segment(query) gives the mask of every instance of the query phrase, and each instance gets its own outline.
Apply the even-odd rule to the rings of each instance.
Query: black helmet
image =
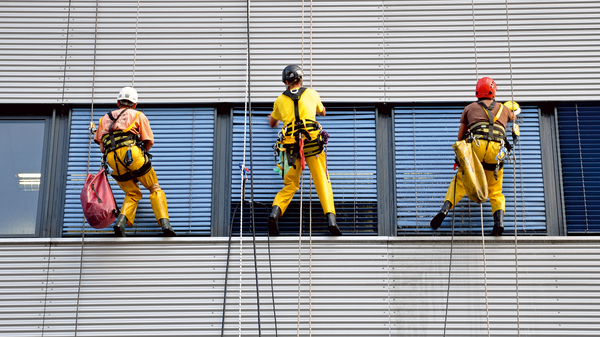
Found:
[[[287,65],[289,66],[285,67],[282,73],[282,79],[283,83],[287,83],[285,82],[288,81],[292,83],[303,78],[303,72],[299,65]]]

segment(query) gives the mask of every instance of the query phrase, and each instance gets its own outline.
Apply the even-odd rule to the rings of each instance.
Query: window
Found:
[[[430,228],[429,223],[441,207],[448,187],[456,171],[452,170],[454,159],[454,153],[451,146],[455,142],[463,106],[421,106],[419,107],[399,107],[394,110],[395,120],[395,134],[397,201],[397,227],[398,235],[424,235],[438,233]],[[515,213],[519,232],[533,234],[546,232],[544,194],[540,149],[539,123],[538,108],[522,106],[521,120],[521,140],[516,150],[517,163],[515,172],[513,164],[506,162],[504,168],[503,193],[506,199],[505,233],[514,233]],[[468,235],[481,234],[480,214],[479,205],[465,197],[456,205],[455,233]],[[483,203],[484,221],[484,232],[490,234],[493,223],[490,202]],[[450,212],[438,232],[449,234],[451,230],[452,212]],[[516,186],[514,185],[513,172],[516,173]],[[517,200],[517,207],[515,211],[515,196]]]
[[[327,166],[332,186],[337,222],[344,235],[378,235],[376,157],[375,116],[375,107],[357,107],[339,108],[327,106],[327,116],[317,118],[322,127],[330,136],[327,148]],[[253,185],[248,181],[245,187],[245,200],[250,200],[252,191],[254,201],[259,202],[255,208],[255,222],[258,232],[265,233],[268,215],[274,197],[283,186],[283,179],[274,170],[273,146],[280,128],[271,129],[268,125],[266,116],[273,110],[265,109],[261,111],[253,111],[252,126],[252,163],[250,159],[250,146],[249,123],[246,132],[246,167],[253,169],[252,176],[254,180]],[[233,234],[239,233],[239,217],[240,211],[235,209],[240,205],[240,175],[239,166],[243,161],[244,110],[235,110],[233,116],[233,143],[231,205],[231,212],[235,214]],[[302,200],[303,235],[309,232],[309,222],[312,221],[313,234],[328,234],[327,223],[314,186],[309,189],[310,179],[308,165],[304,177],[304,186]],[[280,235],[299,235],[300,197],[302,191],[298,190],[294,196],[285,214],[279,221]],[[250,210],[247,205],[243,210],[245,230],[251,230]],[[312,197],[312,207],[308,207]]]
[[[0,186],[2,186],[2,193],[0,193],[0,236],[39,236],[39,227],[38,214],[40,195],[40,184],[46,177],[42,176],[42,165],[46,123],[46,119],[32,119],[28,120],[14,119],[0,119]]]
[[[598,147],[598,136],[597,131],[600,126],[600,105],[591,103],[581,103],[577,104],[562,104],[558,106],[558,117],[563,179],[565,208],[568,234],[600,234],[600,170],[599,166],[600,154]]]
[[[211,206],[214,124],[214,108],[152,108],[142,110],[149,119],[155,138],[155,144],[150,152],[154,155],[152,164],[157,174],[158,180],[167,197],[170,223],[179,235],[210,235],[211,219]],[[84,220],[80,199],[80,193],[88,172],[95,174],[100,169],[101,155],[98,145],[92,143],[90,152],[88,126],[90,122],[90,109],[74,109],[72,115],[69,153],[64,214],[63,236],[80,236]],[[143,197],[139,202],[133,232],[126,235],[151,236],[161,234],[150,204],[148,190],[141,187]],[[125,195],[111,176],[109,179],[117,203],[120,208]],[[98,230],[86,225],[86,235],[112,235],[113,231],[112,227]],[[113,109],[100,109],[94,112],[93,122],[97,123],[100,117]],[[88,170],[88,153],[90,153]]]

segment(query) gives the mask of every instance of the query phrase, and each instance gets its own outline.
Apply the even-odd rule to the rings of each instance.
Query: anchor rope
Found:
[[[518,247],[517,212],[517,203],[516,180],[516,160],[515,149],[513,152],[513,175],[514,197],[514,240],[515,244],[514,248],[515,268],[516,303],[517,314],[516,318],[517,326],[517,336],[520,337],[520,313],[519,292]],[[511,51],[510,30],[508,0],[505,0],[506,16],[506,27],[508,51],[509,69],[510,73],[511,95],[511,101],[514,101],[514,84],[513,77],[512,56]],[[517,117],[513,123],[513,124],[517,125]],[[521,185],[523,178],[521,170],[521,172]],[[519,156],[521,152],[519,143]],[[514,144],[514,148],[516,148],[518,144]],[[523,188],[521,188],[521,192],[523,192]],[[513,133],[514,131],[514,125],[513,127]]]
[[[89,173],[90,167],[92,135],[93,125],[93,118],[95,95],[96,64],[97,56],[98,19],[99,13],[99,0],[96,0],[95,14],[94,37],[93,67],[92,76],[92,86],[90,116],[90,120],[89,129],[90,133],[88,137],[88,149],[86,171],[86,177]],[[78,329],[79,309],[80,305],[83,268],[83,264],[85,241],[85,228],[86,220],[84,215],[82,223],[81,237],[80,258],[79,265],[78,286],[76,306],[75,329],[74,336],[77,337]]]

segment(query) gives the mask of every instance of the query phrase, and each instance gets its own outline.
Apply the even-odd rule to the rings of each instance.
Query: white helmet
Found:
[[[118,98],[117,96],[117,101],[121,101],[124,100],[132,102],[134,104],[138,103],[138,94],[136,90],[134,88],[130,87],[123,87],[119,93]]]

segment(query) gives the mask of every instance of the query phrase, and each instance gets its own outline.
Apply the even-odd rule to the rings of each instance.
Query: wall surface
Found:
[[[600,295],[600,241],[596,238],[572,237],[520,237],[516,246],[518,253],[516,260],[514,237],[506,236],[496,238],[486,237],[484,247],[480,237],[458,237],[452,242],[450,237],[344,238],[302,238],[300,263],[298,237],[256,238],[256,268],[252,238],[245,237],[240,251],[239,238],[232,238],[225,313],[225,336],[258,336],[257,312],[260,312],[261,334],[265,336],[281,336],[351,336],[442,336],[460,336],[487,336],[487,315],[492,336],[549,336],[594,336],[600,330]],[[228,238],[90,238],[82,243],[81,239],[0,239],[0,336],[219,336],[221,331]],[[260,311],[257,307],[256,279],[259,284]]]
[[[238,1],[92,0],[0,2],[0,103],[113,103],[120,88],[132,84],[137,88],[142,103],[195,103],[244,102],[247,92],[253,102],[271,102],[283,89],[280,74],[286,64],[301,64],[306,72],[305,83],[317,89],[325,102],[443,102],[472,100],[476,78],[492,76],[499,86],[498,98],[503,101],[513,97],[518,101],[573,100],[596,100],[600,93],[600,0],[463,0],[365,1],[353,0],[331,1]],[[250,87],[245,87],[249,73]]]

